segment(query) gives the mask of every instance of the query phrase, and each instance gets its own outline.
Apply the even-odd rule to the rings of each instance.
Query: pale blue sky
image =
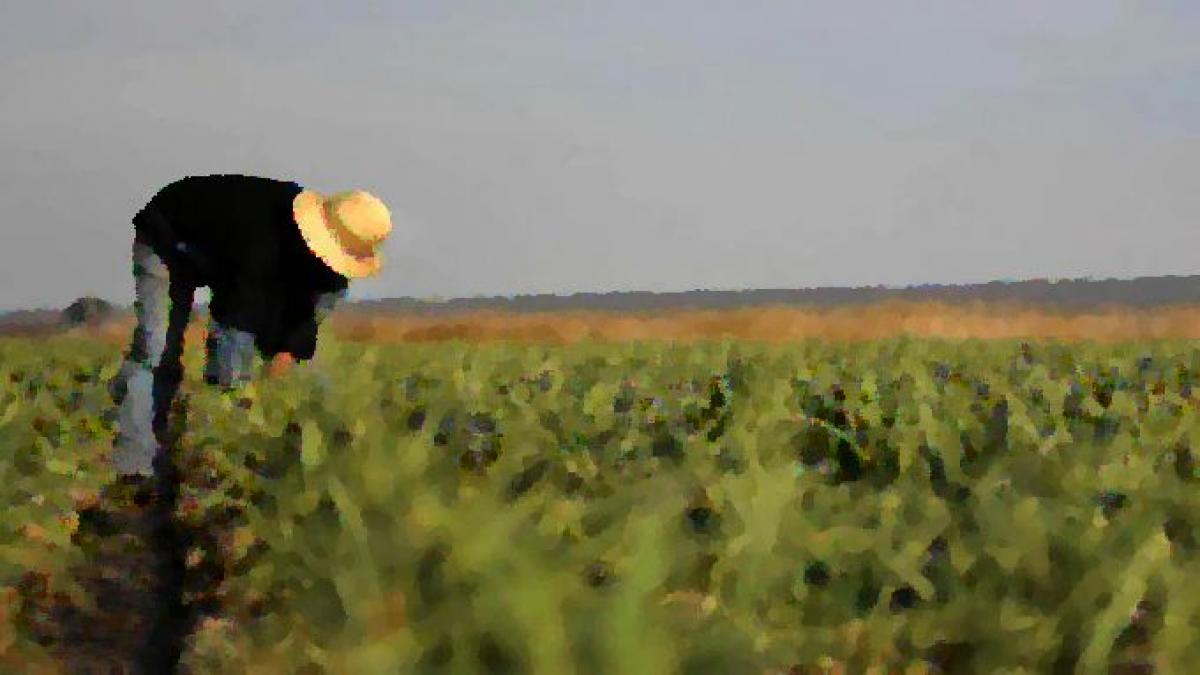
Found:
[[[397,225],[382,275],[352,287],[356,297],[970,282],[1002,278],[1200,274],[1200,4],[1189,0],[1126,2],[1099,0],[739,2],[234,2],[8,0],[0,12],[0,233],[0,309],[64,304],[82,293],[131,302],[129,218],[157,187],[185,174],[237,172],[293,179],[324,192],[363,186],[389,202]]]

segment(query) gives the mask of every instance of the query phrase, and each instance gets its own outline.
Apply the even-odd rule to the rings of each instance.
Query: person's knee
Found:
[[[147,311],[143,308],[139,313],[139,320],[134,329],[130,347],[129,357],[138,362],[153,365],[165,355],[169,347],[169,322],[167,316],[162,316],[157,312]]]

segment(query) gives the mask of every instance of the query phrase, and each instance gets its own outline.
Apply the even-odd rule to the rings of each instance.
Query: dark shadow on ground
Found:
[[[84,553],[84,562],[71,570],[72,576],[94,603],[94,607],[75,606],[62,597],[53,598],[37,591],[38,579],[26,579],[26,624],[36,640],[51,651],[69,674],[173,675],[196,619],[184,602],[185,558],[191,537],[173,518],[178,494],[179,474],[172,461],[157,468],[161,496],[146,507],[120,507],[101,498],[99,503],[80,512],[79,526],[71,541]],[[163,440],[173,450],[183,423],[183,403],[177,400],[172,428]]]

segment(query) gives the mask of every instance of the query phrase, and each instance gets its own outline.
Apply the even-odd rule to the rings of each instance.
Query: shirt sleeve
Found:
[[[231,283],[224,283],[213,289],[210,307],[214,319],[225,325],[254,334],[260,338],[260,343],[269,341],[277,326],[280,316],[280,309],[277,304],[271,301],[272,292],[259,281],[254,279],[239,279]]]
[[[336,307],[347,295],[347,289],[343,289],[321,293],[317,294],[314,305],[314,317],[318,325],[324,322]]]
[[[306,310],[295,315],[287,328],[281,351],[287,351],[300,360],[310,360],[315,352],[319,327],[345,295],[345,290],[315,294],[310,305],[306,303]]]
[[[317,335],[317,325],[314,320],[310,319],[306,321],[301,321],[290,327],[282,342],[280,352],[286,352],[299,360],[308,360],[312,358],[315,352]]]

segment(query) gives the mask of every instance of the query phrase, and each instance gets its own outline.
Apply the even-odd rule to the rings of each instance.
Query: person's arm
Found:
[[[344,290],[322,293],[314,295],[308,312],[302,317],[294,317],[288,329],[280,351],[289,355],[292,360],[310,360],[314,354],[320,325],[330,316],[339,301],[345,297],[347,291]]]

